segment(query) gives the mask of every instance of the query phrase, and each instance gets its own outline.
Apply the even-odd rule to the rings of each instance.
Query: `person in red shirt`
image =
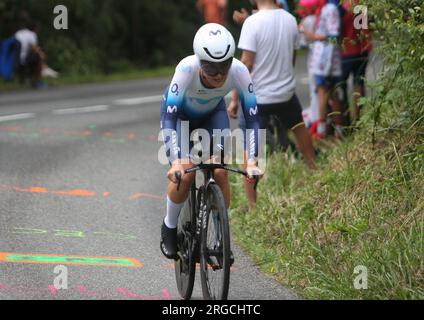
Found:
[[[217,23],[225,26],[227,23],[227,4],[228,6],[227,0],[198,0],[196,5],[199,11],[203,13],[204,17],[205,23]]]
[[[359,98],[365,96],[365,82],[366,70],[369,59],[369,56],[372,49],[371,34],[370,30],[366,29],[359,29],[355,28],[355,21],[356,17],[353,11],[355,6],[360,5],[360,0],[346,0],[343,5],[345,12],[342,18],[343,29],[342,46],[342,60],[343,78],[344,102],[345,108],[347,111],[349,102],[347,86],[347,82],[350,76],[353,75],[354,86],[353,101],[353,107],[351,111],[349,119],[354,122],[360,119],[360,110],[358,104]]]

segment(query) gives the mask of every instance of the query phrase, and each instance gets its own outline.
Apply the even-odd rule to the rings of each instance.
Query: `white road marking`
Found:
[[[69,108],[63,109],[53,110],[53,114],[58,115],[67,115],[74,114],[87,113],[94,112],[105,111],[109,109],[109,105],[96,105],[98,106],[93,106],[74,108]]]
[[[5,122],[10,121],[28,119],[36,117],[34,113],[25,113],[23,114],[19,114],[3,116],[0,116],[0,122]]]
[[[157,96],[139,97],[126,99],[122,99],[114,101],[114,104],[118,105],[123,106],[137,105],[150,103],[159,102],[163,100],[163,95]]]

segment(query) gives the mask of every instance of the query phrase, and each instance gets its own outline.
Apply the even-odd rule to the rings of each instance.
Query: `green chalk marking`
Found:
[[[4,262],[28,263],[41,264],[74,264],[92,266],[106,266],[129,267],[134,267],[141,266],[131,259],[121,258],[108,258],[88,257],[66,256],[43,255],[21,254],[9,254],[4,257]]]

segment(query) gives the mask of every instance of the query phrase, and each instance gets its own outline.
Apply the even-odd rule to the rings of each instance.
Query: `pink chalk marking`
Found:
[[[52,296],[56,296],[58,291],[55,287],[56,286],[50,285],[49,284],[48,288]]]
[[[83,285],[79,285],[78,287],[78,291],[82,294],[88,297],[90,297],[90,298],[95,296],[97,294],[88,291],[86,287]]]
[[[161,291],[163,295],[161,296],[152,296],[140,295],[133,292],[125,288],[117,288],[119,289],[115,289],[122,294],[127,298],[133,299],[150,300],[166,300],[173,299],[173,298],[169,290],[165,289],[161,290]]]
[[[115,290],[121,293],[127,298],[140,298],[142,297],[137,294],[136,294],[125,288],[118,288]]]
[[[108,197],[110,194],[110,192],[104,192],[103,195],[104,197]]]
[[[162,291],[163,295],[163,298],[166,299],[173,299],[173,298],[170,291],[166,289],[163,289]]]

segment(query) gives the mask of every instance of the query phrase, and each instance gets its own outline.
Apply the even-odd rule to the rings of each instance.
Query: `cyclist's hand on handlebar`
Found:
[[[178,184],[178,181],[176,175],[177,172],[180,172],[182,178],[183,174],[184,176],[184,171],[185,171],[184,167],[181,163],[177,162],[174,162],[170,170],[168,172],[167,176],[170,181],[176,184]]]
[[[230,118],[235,119],[239,118],[238,117],[238,110],[239,106],[238,101],[236,101],[232,100],[229,105],[227,109],[228,114]]]

